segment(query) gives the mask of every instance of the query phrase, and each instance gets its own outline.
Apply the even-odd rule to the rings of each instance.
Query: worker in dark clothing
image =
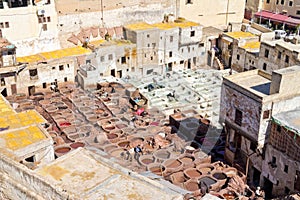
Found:
[[[134,149],[134,154],[135,152],[134,156],[134,160],[135,158],[138,162],[141,153],[142,156],[143,154],[142,150],[139,144],[138,147],[137,145]]]

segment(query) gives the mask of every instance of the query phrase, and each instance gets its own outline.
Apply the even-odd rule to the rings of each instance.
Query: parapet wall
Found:
[[[5,198],[16,200],[21,200],[25,199],[32,200],[55,199],[68,199],[68,195],[64,193],[57,188],[56,189],[44,180],[36,175],[32,171],[21,164],[9,158],[5,154],[0,153],[0,198],[4,197]],[[43,197],[39,196],[43,193]]]

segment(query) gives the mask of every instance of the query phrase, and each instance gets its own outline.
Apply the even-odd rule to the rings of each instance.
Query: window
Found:
[[[276,0],[276,4],[278,5],[279,4],[279,0]]]
[[[125,57],[121,57],[121,63],[124,64],[126,63],[126,57],[124,56]]]
[[[186,4],[192,4],[193,3],[192,0],[186,0]]]
[[[42,86],[43,84],[43,88],[47,88],[47,83],[43,83]]]
[[[42,26],[42,30],[45,31],[47,31],[47,24],[43,24]]]
[[[108,60],[113,60],[113,56],[114,55],[110,54],[109,53]]]
[[[190,53],[190,47],[188,47],[188,53]]]
[[[250,149],[255,152],[257,148],[257,145],[253,142],[251,142],[250,145]]]
[[[59,65],[59,69],[60,71],[64,70],[64,66],[63,65]]]
[[[88,59],[86,60],[86,64],[88,64],[92,62],[90,61],[92,60]]]
[[[173,42],[173,36],[170,36],[170,42]]]
[[[281,126],[279,125],[278,124],[276,129],[279,134],[281,131]]]
[[[263,63],[263,70],[267,70],[267,64],[265,63]]]
[[[286,55],[285,60],[286,63],[289,63],[289,57],[290,56]]]
[[[263,119],[268,119],[270,114],[270,110],[265,110],[263,113]]]
[[[280,59],[281,59],[281,57],[282,53],[280,52],[278,52],[278,54],[277,58]]]
[[[64,77],[64,82],[67,82],[67,77]]]
[[[156,47],[156,43],[152,43],[152,47],[155,48]]]
[[[55,70],[57,68],[54,66],[53,65],[52,70]]]
[[[153,56],[151,56],[150,59],[153,60]]]
[[[195,31],[191,31],[190,33],[190,37],[194,37],[195,35]]]
[[[49,15],[47,18],[47,22],[51,22],[51,19]]]
[[[1,78],[1,86],[5,86],[5,82],[4,78]]]
[[[298,15],[300,15],[300,10],[297,10],[296,13]]]
[[[265,54],[263,55],[267,58],[268,58],[269,52],[269,50],[267,49],[265,49]]]
[[[284,0],[281,0],[281,5],[284,5]]]
[[[147,38],[150,38],[150,36],[151,35],[147,34]]]
[[[169,52],[169,57],[172,57],[172,51]]]
[[[241,111],[237,109],[236,108],[235,117],[235,123],[240,126],[242,125],[242,115],[243,115],[242,111]]]
[[[30,69],[29,72],[30,78],[31,80],[38,79],[38,73],[37,69]]]
[[[276,164],[276,157],[272,156],[272,162],[270,163],[275,164]]]
[[[69,66],[71,65],[67,64],[67,68],[71,67]]]
[[[285,165],[284,168],[284,172],[287,173],[288,173],[288,165]]]
[[[184,64],[184,61],[182,60],[181,59],[180,64]]]
[[[5,22],[5,28],[9,28],[9,22]]]
[[[289,1],[289,6],[293,6],[293,1]]]
[[[267,0],[266,3],[269,4],[270,2],[270,0]]]
[[[104,62],[104,56],[101,56],[100,59],[101,62]]]
[[[0,24],[0,28],[4,28],[4,25],[2,21]]]
[[[240,55],[238,53],[237,55],[237,60],[241,59],[240,58]]]
[[[147,45],[148,49],[150,46],[149,42]]]

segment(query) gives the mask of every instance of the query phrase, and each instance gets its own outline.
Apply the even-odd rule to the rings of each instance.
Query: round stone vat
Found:
[[[155,162],[155,160],[154,156],[150,155],[141,155],[139,158],[139,163],[144,166],[148,166],[150,164]]]
[[[212,164],[206,163],[202,163],[204,164],[200,164],[196,166],[197,170],[203,174],[203,175],[208,174],[210,174],[213,169],[214,171],[214,166]]]
[[[147,166],[148,171],[150,171],[155,174],[161,176],[162,176],[163,173],[165,169],[165,167],[158,163],[152,163]]]
[[[184,183],[184,187],[186,190],[194,192],[195,191],[199,190],[199,184],[197,180],[198,179],[190,179]]]
[[[63,147],[58,147],[55,149],[55,153],[62,154],[64,154],[70,151],[72,149],[68,146],[61,146]]]
[[[117,143],[117,144],[119,147],[126,148],[130,146],[130,141],[126,140],[123,140]]]
[[[154,155],[157,161],[158,162],[162,162],[170,158],[171,153],[168,151],[164,149],[160,149],[160,150],[155,151],[153,155]]]
[[[82,142],[77,142],[70,144],[70,147],[74,149],[81,147],[84,147],[86,145]]]
[[[184,171],[184,175],[188,178],[192,179],[192,178],[196,179],[200,178],[202,174],[195,168],[189,168],[185,170]]]

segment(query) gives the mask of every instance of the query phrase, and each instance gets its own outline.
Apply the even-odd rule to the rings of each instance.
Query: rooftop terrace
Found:
[[[166,30],[174,28],[186,28],[194,26],[198,26],[201,24],[185,20],[181,20],[183,21],[173,22],[165,23],[161,23],[149,24],[145,22],[141,22],[133,24],[126,25],[125,28],[135,31],[142,30],[144,30],[156,28],[163,30]]]

